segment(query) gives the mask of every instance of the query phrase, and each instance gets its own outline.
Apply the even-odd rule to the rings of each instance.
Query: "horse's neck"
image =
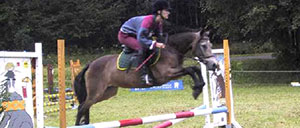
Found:
[[[177,56],[178,57],[182,57],[186,54],[184,53],[186,52],[180,51],[180,48],[178,48],[175,46],[176,47],[172,46],[167,46],[166,50],[170,53]]]
[[[176,50],[178,54],[185,55],[191,48],[192,47],[188,44],[186,45],[179,46],[181,45],[174,46],[170,46],[175,50]]]
[[[189,33],[178,34],[171,37],[170,38],[169,42],[168,43],[169,47],[173,48],[175,50],[179,53],[183,55],[184,55],[190,50],[191,50],[194,37],[194,33],[189,32]]]
[[[184,58],[184,54],[183,54],[179,52],[175,49],[172,47],[167,46],[166,48],[162,50],[162,54],[165,54],[161,57],[164,57],[168,60],[172,62],[175,62],[177,64],[182,65]]]

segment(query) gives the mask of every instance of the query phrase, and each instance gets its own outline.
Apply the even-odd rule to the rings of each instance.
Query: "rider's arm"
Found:
[[[145,46],[151,50],[155,47],[156,41],[148,39],[149,33],[150,33],[149,29],[141,27],[138,32],[137,35],[137,40]]]
[[[149,16],[145,16],[145,18],[144,18],[140,27],[137,32],[137,40],[151,50],[152,49],[155,47],[155,41],[154,41],[150,39],[149,40],[149,35],[150,37],[153,35],[150,35],[150,28],[152,27],[153,21],[153,17],[154,19],[153,15]]]
[[[151,16],[146,16],[137,32],[137,40],[151,50],[155,48],[156,47],[163,48],[165,47],[164,44],[157,42],[153,40],[151,40],[152,35],[150,35],[150,27],[151,29],[153,22],[153,18],[155,17]],[[162,27],[161,25],[163,24],[160,24],[159,29],[160,32],[162,32]]]

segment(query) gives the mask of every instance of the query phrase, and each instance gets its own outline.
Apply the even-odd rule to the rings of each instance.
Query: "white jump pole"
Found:
[[[166,121],[158,125],[153,127],[154,128],[165,128],[171,126],[184,120],[188,118],[180,118],[182,119],[178,119],[170,120]],[[201,106],[200,106],[191,110],[191,111],[195,111],[203,109],[206,109],[206,107],[207,106],[203,105]]]
[[[68,127],[71,128],[113,128],[129,126],[145,124],[156,122],[169,120],[183,118],[187,118],[197,116],[203,116],[205,115],[218,113],[227,112],[227,108],[225,107],[219,107],[221,108],[210,109],[212,108],[192,111],[180,112],[169,114],[168,114],[153,116],[144,117],[140,118],[128,119],[116,121],[105,122],[92,124],[88,125],[78,126]]]

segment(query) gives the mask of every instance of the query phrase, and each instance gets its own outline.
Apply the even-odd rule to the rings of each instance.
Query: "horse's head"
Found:
[[[212,50],[212,45],[210,41],[209,35],[209,31],[201,31],[197,33],[197,37],[198,35],[199,37],[193,44],[193,49],[192,47],[193,53],[194,55],[198,57],[200,61],[207,65],[208,70],[215,70],[217,67],[217,61],[215,56],[213,55]]]

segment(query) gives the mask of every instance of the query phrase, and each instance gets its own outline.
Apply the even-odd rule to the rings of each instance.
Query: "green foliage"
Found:
[[[277,70],[281,67],[278,67],[278,63],[276,63],[276,60],[271,59],[267,60],[261,59],[251,59],[247,60],[239,60],[231,61],[231,66],[232,70]]]
[[[231,80],[235,83],[243,84],[248,83],[276,83],[276,84],[280,83],[285,84],[289,83],[293,81],[298,81],[300,77],[300,74],[296,72],[279,72],[277,71],[284,70],[290,70],[290,67],[283,67],[281,63],[277,60],[273,59],[251,59],[247,60],[237,60],[231,61],[231,67],[232,71],[231,71],[233,79]],[[242,72],[244,71],[256,71],[254,72]],[[261,71],[270,71],[268,72],[259,72]]]
[[[115,45],[111,45],[116,39],[117,29],[121,23],[121,14],[125,8],[119,1],[101,1],[57,0],[35,1],[36,0],[24,1],[25,0],[17,1],[13,1],[0,2],[2,16],[1,14],[0,23],[2,26],[0,32],[3,33],[3,38],[1,38],[1,44],[6,50],[26,49],[26,46],[35,42],[42,42],[44,47],[46,47],[43,52],[49,53],[55,51],[55,43],[57,39],[62,38],[68,41],[69,45],[80,44],[80,47],[93,49],[94,48],[110,47]]]
[[[274,49],[273,43],[269,42],[267,42],[263,44],[252,43],[246,42],[239,43],[235,42],[236,43],[230,43],[230,53],[233,54],[237,55],[240,54],[254,54],[269,53],[274,52],[275,47]],[[224,47],[223,46],[223,45],[219,47],[220,48]]]
[[[217,36],[224,38],[229,38],[233,42],[248,42],[254,44],[261,45],[265,43],[272,43],[274,47],[274,51],[276,52],[278,57],[278,61],[289,67],[293,69],[299,69],[300,65],[300,59],[298,59],[300,55],[300,22],[299,17],[300,13],[300,2],[297,0],[266,1],[255,0],[253,1],[242,0],[236,1],[231,1],[205,0],[205,6],[204,6],[206,13],[211,16],[207,20],[208,25],[215,29]]]
[[[8,93],[6,90],[5,86],[1,85],[0,94],[0,115],[5,109],[4,105],[3,107],[2,104],[3,102],[8,101],[9,94]]]
[[[103,52],[104,49],[119,48],[120,46],[117,39],[117,34],[122,23],[131,17],[138,15],[143,15],[151,13],[151,5],[153,0],[140,1],[134,0],[104,0],[100,1],[64,0],[46,0],[42,1],[36,0],[12,0],[10,1],[4,1],[0,2],[0,10],[1,14],[0,19],[0,34],[1,32],[0,45],[2,50],[32,50],[32,44],[35,42],[42,42],[44,47],[44,53],[55,53],[56,49],[56,39],[65,39],[67,43],[66,46],[70,46],[88,51],[93,51],[94,53]],[[174,21],[174,26],[179,25],[184,25],[197,28],[201,25],[205,25],[205,19],[201,18],[200,14],[201,10],[199,8],[200,5],[198,0],[191,0],[187,2],[176,0],[172,0],[171,4],[174,10],[172,16],[171,21]],[[189,12],[187,16],[185,12]]]
[[[71,52],[75,52],[75,54],[82,52],[95,53],[102,53],[112,49],[121,49],[117,39],[117,34],[121,25],[129,18],[138,15],[145,15],[150,13],[152,0],[138,1],[140,0],[103,0],[99,1],[89,0],[45,0],[41,1],[37,0],[10,0],[10,1],[0,1],[0,44],[1,50],[32,50],[33,42],[42,42],[44,55],[56,53],[56,40],[61,38],[66,40],[66,46],[72,48]],[[295,69],[299,69],[300,65],[300,4],[298,0],[263,1],[259,0],[255,0],[251,1],[243,0],[234,1],[230,0],[191,0],[187,1],[177,0],[169,0],[172,8],[170,18],[164,28],[170,34],[190,30],[189,28],[197,29],[201,27],[211,29],[212,31],[212,42],[221,42],[222,39],[227,38],[232,42],[238,44],[249,44],[236,53],[259,53],[269,51],[276,52],[278,57],[278,61],[289,67]]]

